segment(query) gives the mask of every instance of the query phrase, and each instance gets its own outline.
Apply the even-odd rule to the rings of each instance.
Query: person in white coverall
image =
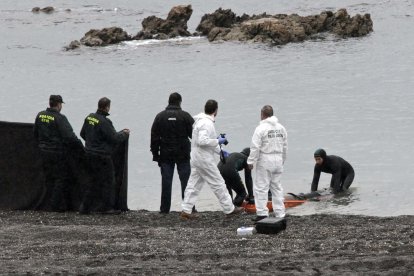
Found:
[[[286,129],[279,123],[277,118],[273,114],[273,109],[270,105],[266,105],[261,110],[261,120],[259,124],[256,128],[253,135],[250,150],[250,154],[248,158],[247,163],[252,170],[255,165],[256,169],[256,181],[254,185],[254,191],[257,217],[252,220],[257,221],[269,216],[269,211],[267,207],[268,195],[269,188],[272,195],[272,203],[275,216],[282,219],[285,215],[284,198],[282,185],[280,180],[287,154],[287,150],[288,146]]]
[[[214,155],[219,154],[221,150],[220,145],[227,141],[225,137],[217,137],[214,124],[215,116],[217,115],[218,105],[215,100],[208,100],[205,105],[205,112],[194,116],[195,122],[193,126],[191,148],[191,174],[186,188],[182,205],[182,211],[180,215],[181,219],[191,219],[196,218],[196,214],[192,214],[192,209],[205,182],[208,184],[218,199],[223,210],[226,215],[230,215],[240,213],[244,210],[242,207],[235,207],[229,194],[226,187],[225,182],[220,173]]]

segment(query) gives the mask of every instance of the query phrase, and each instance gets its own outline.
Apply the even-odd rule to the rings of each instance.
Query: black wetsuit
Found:
[[[115,170],[111,154],[115,146],[128,138],[128,134],[122,131],[116,132],[111,121],[107,117],[109,113],[99,110],[95,113],[89,114],[85,119],[80,135],[85,141],[85,148],[87,160],[93,181],[87,187],[84,194],[82,204],[80,210],[81,213],[88,213],[92,205],[97,202],[98,197],[102,199],[100,210],[104,212],[115,208]]]
[[[76,137],[70,124],[66,117],[57,110],[52,108],[48,108],[44,111],[42,111],[37,114],[34,127],[34,137],[40,150],[45,178],[47,195],[46,198],[50,198],[50,202],[46,202],[45,210],[56,211],[64,211],[68,209],[70,200],[69,186],[69,167],[67,159],[68,151],[73,150],[79,150],[83,151],[83,146],[81,141]]]
[[[332,174],[330,186],[334,191],[336,193],[348,189],[352,183],[355,175],[354,171],[351,165],[346,161],[342,158],[334,155],[328,155],[323,158],[323,162],[321,166],[315,164],[314,170],[314,174],[311,189],[311,191],[316,191],[318,187],[319,180],[321,172]]]
[[[234,152],[229,155],[225,160],[225,164],[221,161],[219,162],[218,167],[222,176],[224,179],[228,190],[232,197],[232,190],[236,191],[236,196],[233,203],[237,206],[240,206],[247,195],[246,190],[244,186],[238,171],[244,170],[246,187],[248,191],[249,198],[253,199],[253,183],[250,169],[248,169],[247,160],[248,156],[242,153]]]

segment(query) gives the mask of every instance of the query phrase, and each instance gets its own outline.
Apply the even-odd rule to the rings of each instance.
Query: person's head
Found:
[[[244,148],[241,152],[242,154],[248,157],[250,154],[250,148]]]
[[[170,94],[168,103],[169,105],[173,105],[180,106],[182,101],[182,98],[180,94],[176,92],[174,92]]]
[[[318,149],[314,152],[314,156],[315,162],[317,165],[322,165],[322,164],[326,158],[327,155],[325,150],[323,149]]]
[[[49,104],[50,108],[52,108],[58,110],[60,112],[62,108],[62,104],[64,103],[62,97],[59,95],[50,95],[49,100]]]
[[[261,120],[263,120],[269,117],[273,116],[273,110],[272,106],[268,105],[265,105],[261,110]]]
[[[98,110],[103,111],[108,113],[110,109],[111,100],[106,97],[101,98],[98,102]]]
[[[217,114],[218,109],[218,105],[217,101],[211,99],[206,102],[204,109],[205,114],[212,115],[216,116]]]

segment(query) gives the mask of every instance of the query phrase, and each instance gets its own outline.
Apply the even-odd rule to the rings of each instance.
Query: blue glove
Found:
[[[229,153],[227,151],[223,150],[222,149],[223,157],[227,158],[229,155]]]
[[[224,137],[219,136],[218,139],[218,141],[219,145],[224,144],[227,142],[227,139]]]

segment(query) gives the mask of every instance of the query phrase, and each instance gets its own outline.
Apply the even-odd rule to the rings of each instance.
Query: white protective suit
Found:
[[[234,207],[231,197],[226,187],[225,182],[219,171],[216,163],[215,154],[219,154],[220,150],[214,124],[214,117],[203,113],[194,116],[195,122],[193,126],[191,149],[191,173],[185,192],[184,200],[182,204],[182,210],[191,215],[192,209],[205,182],[208,184],[218,199],[221,206],[225,214],[233,213]]]
[[[257,216],[268,216],[269,212],[267,205],[269,188],[272,194],[272,203],[274,212],[276,217],[285,217],[284,196],[283,189],[280,181],[284,163],[286,159],[288,146],[286,129],[280,124],[275,116],[272,116],[260,121],[259,127],[257,126],[253,135],[250,150],[250,154],[247,161],[248,165],[253,164],[256,169],[256,181],[254,185],[254,189],[256,209]]]

